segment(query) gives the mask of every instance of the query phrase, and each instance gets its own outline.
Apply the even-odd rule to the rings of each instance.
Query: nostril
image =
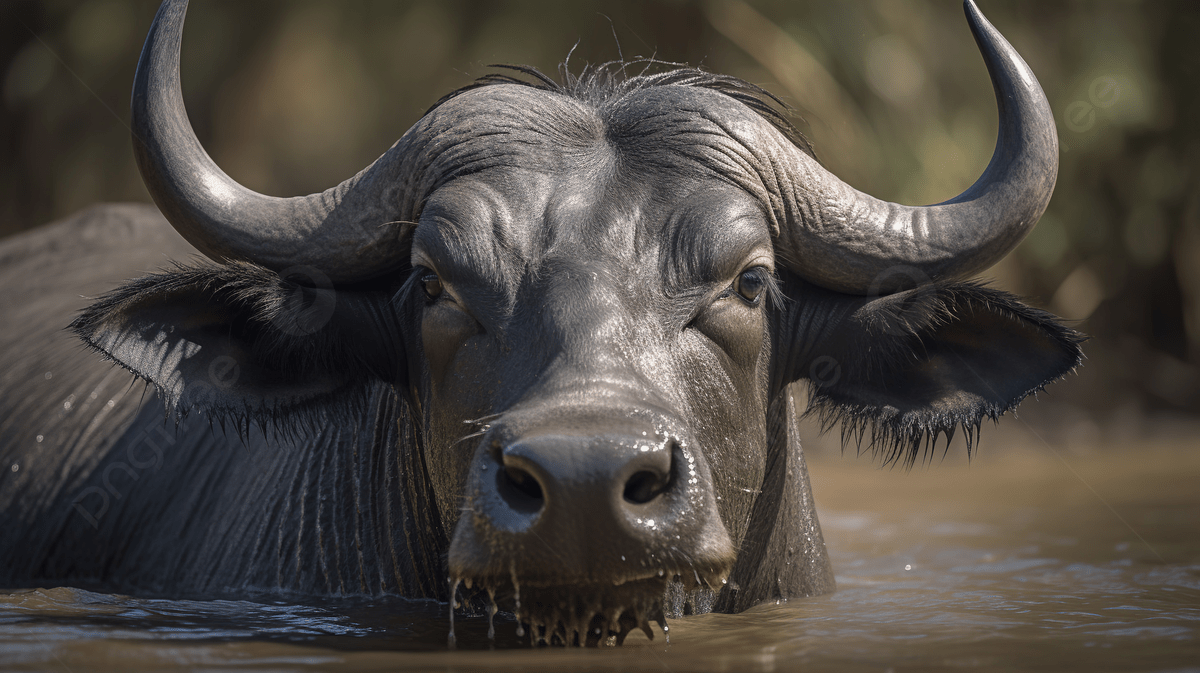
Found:
[[[516,510],[533,513],[541,509],[544,499],[543,491],[541,485],[535,477],[526,470],[513,466],[504,466],[497,474],[497,486],[500,493],[509,506]]]
[[[517,467],[504,467],[504,473],[507,478],[518,490],[532,498],[537,499],[543,499],[541,484],[529,472]]]
[[[643,504],[651,501],[666,489],[666,480],[652,472],[644,470],[634,473],[626,483],[623,494],[625,501],[636,504]]]

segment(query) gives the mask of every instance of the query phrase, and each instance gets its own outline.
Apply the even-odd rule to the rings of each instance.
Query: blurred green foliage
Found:
[[[193,2],[183,48],[183,80],[192,123],[215,160],[236,179],[260,191],[281,195],[317,191],[350,175],[379,155],[438,97],[488,71],[487,63],[525,63],[552,73],[570,52],[572,67],[637,55],[693,64],[760,83],[793,105],[824,163],[847,181],[880,197],[910,203],[933,203],[953,196],[969,185],[988,163],[995,135],[995,108],[988,79],[957,2],[950,0],[879,0],[852,2],[638,0],[494,2],[483,0],[267,0],[249,5],[231,0]],[[1062,142],[1062,166],[1051,208],[1025,244],[984,276],[1072,320],[1096,338],[1086,346],[1090,359],[1077,378],[1052,389],[1061,405],[1109,418],[1163,409],[1200,411],[1200,136],[1188,120],[1200,118],[1199,6],[1192,2],[1062,2],[981,0],[982,9],[1032,65],[1056,113]],[[0,6],[0,176],[0,235],[32,227],[97,201],[148,200],[133,164],[127,126],[129,90],[140,45],[158,4],[150,0],[6,0]]]

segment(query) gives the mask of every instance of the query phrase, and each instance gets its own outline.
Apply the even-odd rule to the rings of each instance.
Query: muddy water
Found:
[[[840,589],[834,595],[763,606],[741,615],[709,615],[671,621],[670,644],[634,633],[624,647],[582,651],[520,649],[513,622],[498,616],[496,644],[487,641],[487,617],[457,618],[458,651],[446,651],[446,607],[432,602],[338,602],[298,604],[264,596],[242,601],[147,600],[67,588],[0,593],[0,670],[169,670],[471,670],[732,671],[1077,670],[1200,671],[1200,441],[1183,432],[1175,440],[1076,450],[1044,444],[1029,432],[1010,432],[985,438],[984,453],[969,463],[958,454],[911,472],[881,469],[869,460],[818,449],[810,458],[816,494]]]

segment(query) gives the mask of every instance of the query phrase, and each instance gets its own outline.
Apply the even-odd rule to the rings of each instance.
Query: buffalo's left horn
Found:
[[[132,102],[132,126],[134,150],[141,175],[153,199],[168,220],[193,245],[213,260],[234,259],[248,260],[279,271],[300,264],[315,267],[335,281],[351,281],[369,278],[401,266],[408,259],[396,227],[385,224],[399,219],[402,159],[401,142],[352,178],[319,194],[289,198],[270,197],[247,189],[225,174],[209,157],[194,134],[183,103],[179,73],[180,45],[188,0],[165,0],[157,13],[142,52],[136,74]]]
[[[824,169],[814,159],[797,151],[791,164],[789,180],[793,193],[783,195],[790,211],[778,234],[776,245],[784,260],[798,275],[826,288],[853,294],[883,294],[933,280],[964,277],[990,267],[1015,247],[1033,227],[1049,204],[1058,168],[1058,141],[1051,108],[1031,69],[970,0],[964,0],[966,16],[991,76],[999,108],[999,134],[993,157],[981,177],[959,196],[932,206],[914,207],[883,201],[854,189]]]

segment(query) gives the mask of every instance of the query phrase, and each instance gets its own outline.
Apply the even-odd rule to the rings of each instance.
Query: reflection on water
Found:
[[[445,651],[448,622],[444,606],[432,602],[346,601],[298,604],[269,597],[237,601],[149,600],[65,588],[0,593],[0,668],[7,670],[157,670],[175,666],[211,670],[594,670],[703,671],[1024,669],[1029,670],[1200,670],[1200,451],[1194,440],[1163,446],[1066,456],[1049,449],[1012,446],[993,438],[972,464],[957,458],[910,472],[878,469],[867,460],[819,452],[810,458],[816,494],[840,589],[833,595],[761,607],[741,615],[709,615],[672,621],[670,644],[633,634],[624,648],[581,651],[520,649],[513,622],[498,619],[496,645],[487,642],[487,617],[458,619],[458,651]]]

